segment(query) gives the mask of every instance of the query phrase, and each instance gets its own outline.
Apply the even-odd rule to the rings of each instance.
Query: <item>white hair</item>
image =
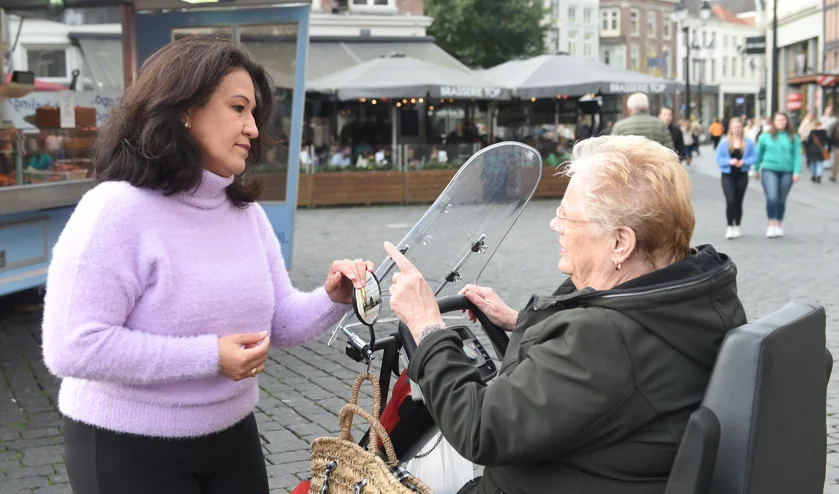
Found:
[[[631,113],[635,113],[641,111],[649,112],[649,100],[646,94],[642,93],[634,93],[628,97],[627,102],[627,106]]]

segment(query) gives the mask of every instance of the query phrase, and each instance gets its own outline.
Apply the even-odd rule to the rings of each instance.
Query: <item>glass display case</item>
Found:
[[[5,187],[21,186],[25,187],[64,182],[89,180],[92,176],[91,150],[96,133],[96,129],[61,129],[35,130],[1,129],[0,134],[0,188],[0,194]]]

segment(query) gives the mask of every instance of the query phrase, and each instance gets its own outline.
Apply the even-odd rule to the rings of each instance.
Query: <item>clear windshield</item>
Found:
[[[534,193],[541,178],[542,168],[541,155],[534,149],[518,142],[503,142],[482,149],[467,161],[421,219],[397,245],[398,249],[405,249],[405,255],[419,270],[439,297],[457,294],[467,283],[477,283],[482,272]],[[388,257],[378,267],[375,273],[382,286],[383,308],[377,326],[398,320],[390,308],[388,295],[393,273],[399,271]],[[337,327],[330,344],[342,326],[356,333],[362,327],[351,309]]]

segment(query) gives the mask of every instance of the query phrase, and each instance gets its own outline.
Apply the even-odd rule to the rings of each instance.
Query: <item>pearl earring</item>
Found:
[[[621,267],[622,264],[618,262],[615,261],[615,267],[616,271],[620,271]]]
[[[189,122],[185,122],[184,125],[186,129],[190,129],[191,127],[191,126]]]

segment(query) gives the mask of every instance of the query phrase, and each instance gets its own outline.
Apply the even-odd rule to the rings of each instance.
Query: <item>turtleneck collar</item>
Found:
[[[202,209],[214,209],[223,205],[228,199],[226,192],[226,188],[235,181],[235,176],[223,177],[206,170],[203,170],[201,182],[197,188],[176,195],[180,201],[189,205]]]

